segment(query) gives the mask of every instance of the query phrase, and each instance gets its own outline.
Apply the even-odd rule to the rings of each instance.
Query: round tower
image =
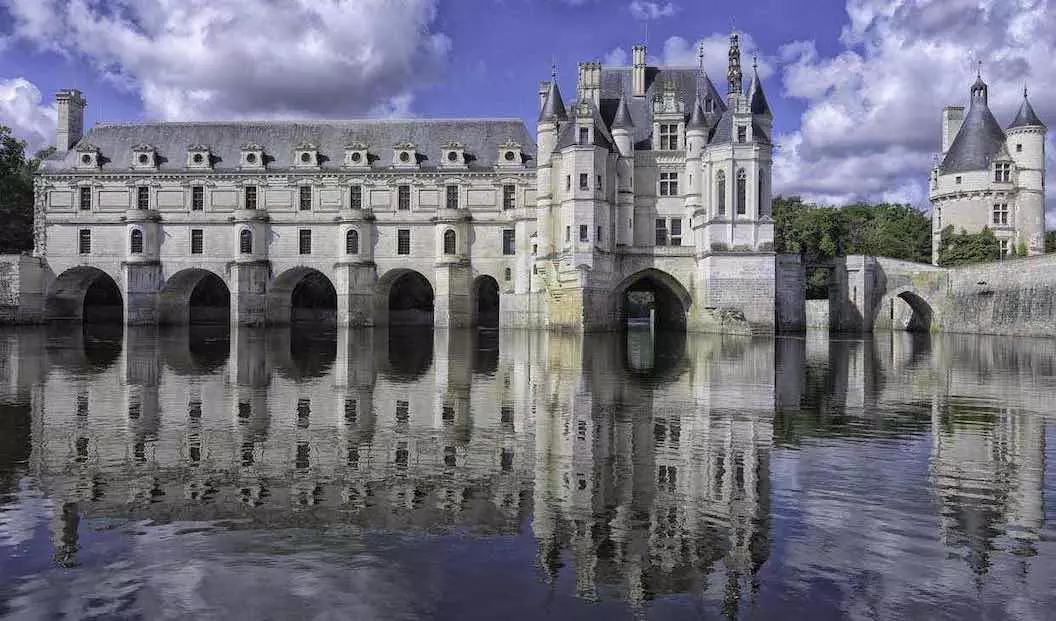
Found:
[[[1030,255],[1044,253],[1045,216],[1044,207],[1045,150],[1044,145],[1047,128],[1037,116],[1028,99],[1025,88],[1023,101],[1015,118],[1006,130],[1006,146],[1016,166],[1015,181],[1016,193],[1014,219],[1017,245],[1025,244]]]
[[[551,212],[555,190],[552,180],[552,159],[557,140],[561,122],[567,120],[566,110],[556,80],[556,71],[552,71],[552,78],[538,119],[537,128],[538,161],[537,170],[537,198],[538,218],[537,227],[538,243],[542,255],[549,256],[553,252]]]

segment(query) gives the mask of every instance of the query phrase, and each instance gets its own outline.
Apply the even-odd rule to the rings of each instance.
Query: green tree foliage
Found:
[[[931,262],[930,217],[909,205],[856,203],[841,208],[804,203],[799,197],[778,197],[774,198],[775,238],[775,251],[782,253],[800,253],[808,265],[823,263],[835,257],[858,254],[887,257],[918,262]],[[827,297],[827,270],[814,268],[807,275],[807,297],[814,299]]]
[[[1056,252],[1056,231],[1048,231],[1045,236],[1045,252],[1048,253]]]
[[[949,226],[942,230],[939,252],[939,264],[943,266],[954,266],[999,260],[1001,256],[1001,250],[1000,243],[988,227],[979,233],[969,234],[963,230],[959,233],[955,232],[953,227]]]
[[[0,253],[15,253],[30,250],[33,244],[32,228],[33,218],[33,173],[39,166],[41,161],[55,152],[53,146],[41,152],[28,161],[25,154],[26,143],[13,137],[10,128],[0,125],[0,223]]]

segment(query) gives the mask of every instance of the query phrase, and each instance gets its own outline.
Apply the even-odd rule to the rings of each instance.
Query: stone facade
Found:
[[[936,157],[929,184],[929,195],[933,208],[933,263],[937,264],[942,230],[951,225],[956,232],[976,233],[987,227],[993,230],[1001,244],[1003,253],[1009,255],[1025,248],[1031,256],[1044,253],[1045,220],[1044,216],[1045,138],[1048,129],[1038,118],[1028,100],[1026,90],[1019,113],[1007,128],[1002,129],[988,109],[988,86],[979,78],[972,87],[969,109],[966,114],[964,107],[947,107],[943,113],[942,153]]]

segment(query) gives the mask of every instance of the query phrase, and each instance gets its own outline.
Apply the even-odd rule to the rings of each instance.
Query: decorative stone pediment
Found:
[[[370,167],[369,145],[363,142],[355,141],[345,146],[344,166],[350,168],[365,169]]]
[[[157,155],[155,147],[149,144],[141,143],[132,147],[132,156],[131,165],[134,170],[155,170],[157,167]]]
[[[197,144],[192,144],[187,147],[187,156],[186,167],[190,169],[208,170],[212,168],[212,163],[211,150],[207,145]]]
[[[418,168],[418,163],[416,145],[411,142],[401,142],[393,145],[393,154],[392,165],[396,168]]]
[[[75,168],[83,170],[90,169],[98,169],[100,166],[100,153],[98,147],[82,140],[75,148],[76,156]]]
[[[523,146],[511,139],[499,145],[498,154],[496,161],[500,168],[518,168],[523,167],[524,162],[522,148]]]
[[[683,98],[672,83],[668,82],[664,87],[662,91],[655,96],[652,103],[654,115],[684,115],[685,106]]]
[[[314,143],[308,142],[302,142],[296,146],[294,151],[293,168],[308,168],[314,169],[319,167],[319,157],[318,148]]]
[[[462,169],[466,167],[465,150],[464,144],[456,141],[451,141],[444,144],[442,148],[442,155],[440,165],[443,168],[449,168]]]
[[[264,152],[264,147],[256,143],[248,143],[241,146],[240,168],[247,170],[261,170],[265,169]]]

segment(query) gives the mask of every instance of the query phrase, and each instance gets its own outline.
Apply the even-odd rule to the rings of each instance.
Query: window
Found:
[[[515,209],[515,185],[503,185],[503,200],[502,204],[504,210]]]
[[[603,227],[599,225],[598,227],[597,225],[596,236],[595,241],[599,243],[602,241],[603,235]]]
[[[760,169],[758,173],[757,186],[757,202],[759,206],[759,215],[769,215],[769,210],[767,207],[768,202],[764,200],[764,193],[763,182],[765,174],[764,170]]]
[[[1000,242],[1000,254],[1003,256],[1008,256],[1010,248],[1009,240],[1003,238]]]
[[[571,238],[570,231],[570,226],[566,226],[565,233],[565,242],[570,242],[570,236]]]
[[[78,239],[79,247],[79,254],[91,254],[91,231],[86,229],[80,229]]]
[[[347,232],[346,235],[345,246],[346,254],[351,255],[356,255],[359,251],[359,237],[358,230],[352,229]]]
[[[362,186],[355,185],[350,187],[350,209],[362,209]]]
[[[993,216],[992,220],[994,225],[1007,226],[1008,224],[1008,218],[1009,212],[1007,203],[997,203],[993,205]]]
[[[357,422],[358,414],[358,402],[354,399],[350,398],[346,398],[344,404],[344,418],[347,423],[354,424]]]
[[[79,206],[80,210],[91,210],[91,187],[81,187],[79,190]]]
[[[311,186],[303,185],[299,187],[299,210],[306,211],[311,210],[312,206],[312,191]]]
[[[589,138],[589,128],[581,127],[579,130],[579,145],[588,145],[590,141]]]
[[[149,195],[149,188],[145,186],[139,186],[137,189],[137,209],[144,210],[148,210],[150,206]]]
[[[682,224],[682,220],[677,218],[672,218],[670,221],[670,245],[675,246],[681,246]]]
[[[399,229],[397,232],[397,255],[410,255],[410,229]]]
[[[253,251],[253,237],[252,232],[248,229],[243,229],[239,235],[239,250],[241,254],[251,254]]]
[[[660,124],[659,128],[660,136],[660,150],[674,150],[678,149],[678,124]]]
[[[662,196],[678,196],[678,173],[674,172],[661,172],[659,175],[659,194]]]
[[[589,190],[589,175],[585,173],[581,173],[579,176],[579,186],[580,190]]]
[[[257,207],[257,188],[254,186],[247,186],[244,188],[245,196],[245,209],[250,210],[255,210]]]
[[[200,211],[204,210],[204,188],[201,186],[193,186],[191,190],[192,192],[191,209],[194,211]]]
[[[398,186],[398,210],[410,210],[410,187],[406,185]]]
[[[397,400],[395,406],[395,418],[397,423],[406,424],[409,420],[409,401],[403,400]]]
[[[299,231],[299,254],[304,255],[311,254],[311,245],[312,239],[311,234],[311,230],[303,229]]]
[[[203,229],[191,229],[191,248],[190,250],[191,254],[203,254],[204,250],[204,246]]]
[[[736,208],[738,216],[746,214],[746,172],[744,169],[740,169],[737,174],[736,183]]]
[[[604,191],[604,189],[602,185],[602,177],[601,175],[597,175],[596,180],[596,189],[599,193]]]
[[[458,186],[450,185],[446,187],[446,208],[449,209],[455,210],[459,209]]]
[[[588,230],[587,225],[579,225],[579,242],[585,242],[589,241]]]
[[[566,191],[571,191],[571,175],[567,175],[566,178]]]
[[[719,215],[725,215],[726,211],[726,184],[725,173],[723,170],[719,170],[716,175],[717,207],[717,211]]]
[[[1022,151],[1022,145],[1021,143],[1017,143],[1016,147],[1016,151],[1017,153],[1021,153]]]
[[[502,249],[503,255],[514,255],[516,251],[515,246],[515,229],[504,229],[502,233]]]
[[[665,219],[660,218],[655,220],[655,246],[667,246],[667,227]]]
[[[456,234],[454,230],[449,229],[444,232],[443,239],[443,253],[446,255],[452,255],[456,254]]]
[[[995,164],[995,173],[994,182],[1011,182],[1011,163],[1007,162],[999,162]]]
[[[737,143],[745,143],[747,140],[747,127],[742,125],[737,127]]]
[[[512,276],[512,272],[510,268],[508,268],[508,267],[504,269],[504,280],[506,281],[510,281]]]
[[[955,179],[955,184],[961,184],[962,182],[962,177],[960,176],[956,176]]]
[[[704,111],[707,113],[711,113],[714,112],[714,101],[710,96],[705,99]]]

